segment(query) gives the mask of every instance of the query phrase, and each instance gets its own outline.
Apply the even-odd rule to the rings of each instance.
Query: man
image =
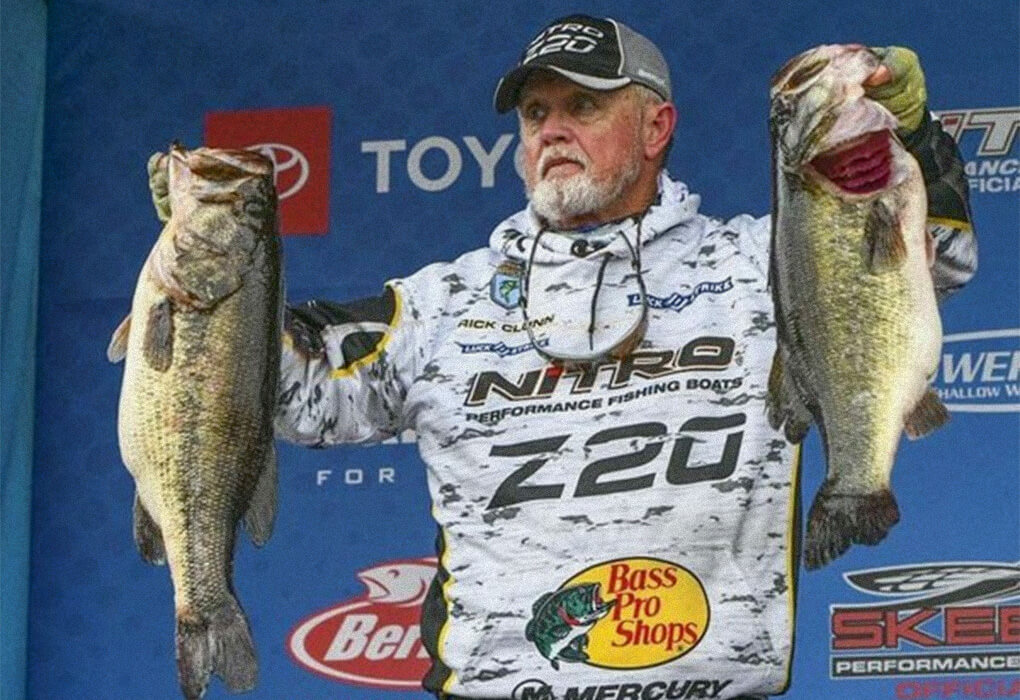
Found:
[[[776,336],[767,282],[769,220],[742,216],[724,223],[698,213],[700,198],[662,170],[676,122],[667,65],[653,43],[617,21],[577,15],[555,21],[538,35],[496,89],[496,110],[517,109],[529,206],[495,227],[488,247],[388,283],[382,296],[343,305],[320,301],[289,308],[277,426],[279,437],[310,446],[380,440],[413,428],[425,463],[439,534],[440,569],[425,605],[422,633],[433,662],[424,686],[442,697],[489,698],[735,698],[782,692],[788,684],[793,628],[796,449],[766,423],[763,403]],[[867,88],[900,119],[902,138],[923,165],[939,258],[932,273],[941,295],[963,284],[975,268],[961,164],[952,142],[926,114],[923,78],[913,53],[891,48]]]

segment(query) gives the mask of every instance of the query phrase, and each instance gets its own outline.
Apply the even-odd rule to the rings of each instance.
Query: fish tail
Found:
[[[257,678],[257,660],[247,620],[235,598],[229,595],[223,605],[208,615],[198,616],[179,611],[177,618],[177,658],[179,682],[185,697],[189,700],[201,698],[205,691],[212,673],[219,676],[232,692],[241,692],[253,689]]]
[[[853,543],[874,545],[881,541],[899,520],[899,511],[895,498],[889,488],[863,494],[831,494],[824,483],[810,509],[804,546],[804,558],[806,569],[817,569],[829,563],[844,553]]]

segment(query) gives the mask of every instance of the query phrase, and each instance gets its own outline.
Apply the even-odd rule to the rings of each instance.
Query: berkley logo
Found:
[[[943,348],[934,388],[949,410],[960,412],[1020,412],[1020,328],[981,331],[946,335],[943,339]]]
[[[675,563],[655,558],[632,558],[608,561],[588,568],[565,582],[555,591],[542,595],[533,603],[532,616],[525,629],[525,636],[550,663],[553,669],[559,669],[562,663],[580,663],[610,669],[633,669],[648,668],[672,661],[690,652],[704,638],[709,622],[709,603],[701,582],[692,572]]]
[[[388,689],[420,689],[422,680],[430,665],[429,657],[421,642],[419,624],[422,602],[436,571],[436,561],[433,557],[386,562],[360,572],[356,575],[366,585],[367,593],[356,599],[344,601],[328,609],[316,613],[299,623],[288,636],[287,648],[295,662],[316,674],[349,684]]]
[[[1003,562],[944,562],[881,568],[848,573],[844,575],[848,583],[857,590],[887,599],[883,602],[831,607],[831,678],[882,677],[984,673],[1016,673],[1020,668],[1020,605],[1003,603],[1020,596],[1020,565]]]

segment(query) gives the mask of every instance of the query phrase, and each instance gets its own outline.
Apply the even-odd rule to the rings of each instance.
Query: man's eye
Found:
[[[582,113],[590,112],[596,109],[598,105],[596,101],[593,97],[587,95],[583,95],[576,98],[574,105],[575,111]]]
[[[528,121],[539,121],[544,117],[545,111],[541,106],[535,105],[530,105],[525,107],[524,112],[524,118]]]

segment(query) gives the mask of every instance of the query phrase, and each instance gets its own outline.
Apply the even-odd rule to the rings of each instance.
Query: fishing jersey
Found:
[[[768,425],[765,408],[768,375],[777,340],[767,276],[770,220],[743,215],[725,222],[699,214],[699,197],[662,173],[657,202],[644,214],[582,233],[543,232],[529,208],[495,228],[488,247],[388,283],[382,296],[345,305],[316,301],[289,309],[276,429],[279,437],[310,446],[383,440],[409,429],[416,433],[439,531],[439,571],[423,606],[422,639],[434,662],[423,684],[433,692],[471,698],[557,698],[610,697],[718,697],[781,692],[788,684],[793,630],[798,450]],[[566,365],[548,360],[539,351],[551,328],[569,332],[626,318],[643,302],[649,309],[641,345],[624,358]],[[932,227],[939,257],[933,276],[942,291],[960,286],[974,270],[974,243],[966,224],[944,218]],[[535,270],[523,300],[521,290],[528,266]],[[635,292],[635,258],[642,282]]]

